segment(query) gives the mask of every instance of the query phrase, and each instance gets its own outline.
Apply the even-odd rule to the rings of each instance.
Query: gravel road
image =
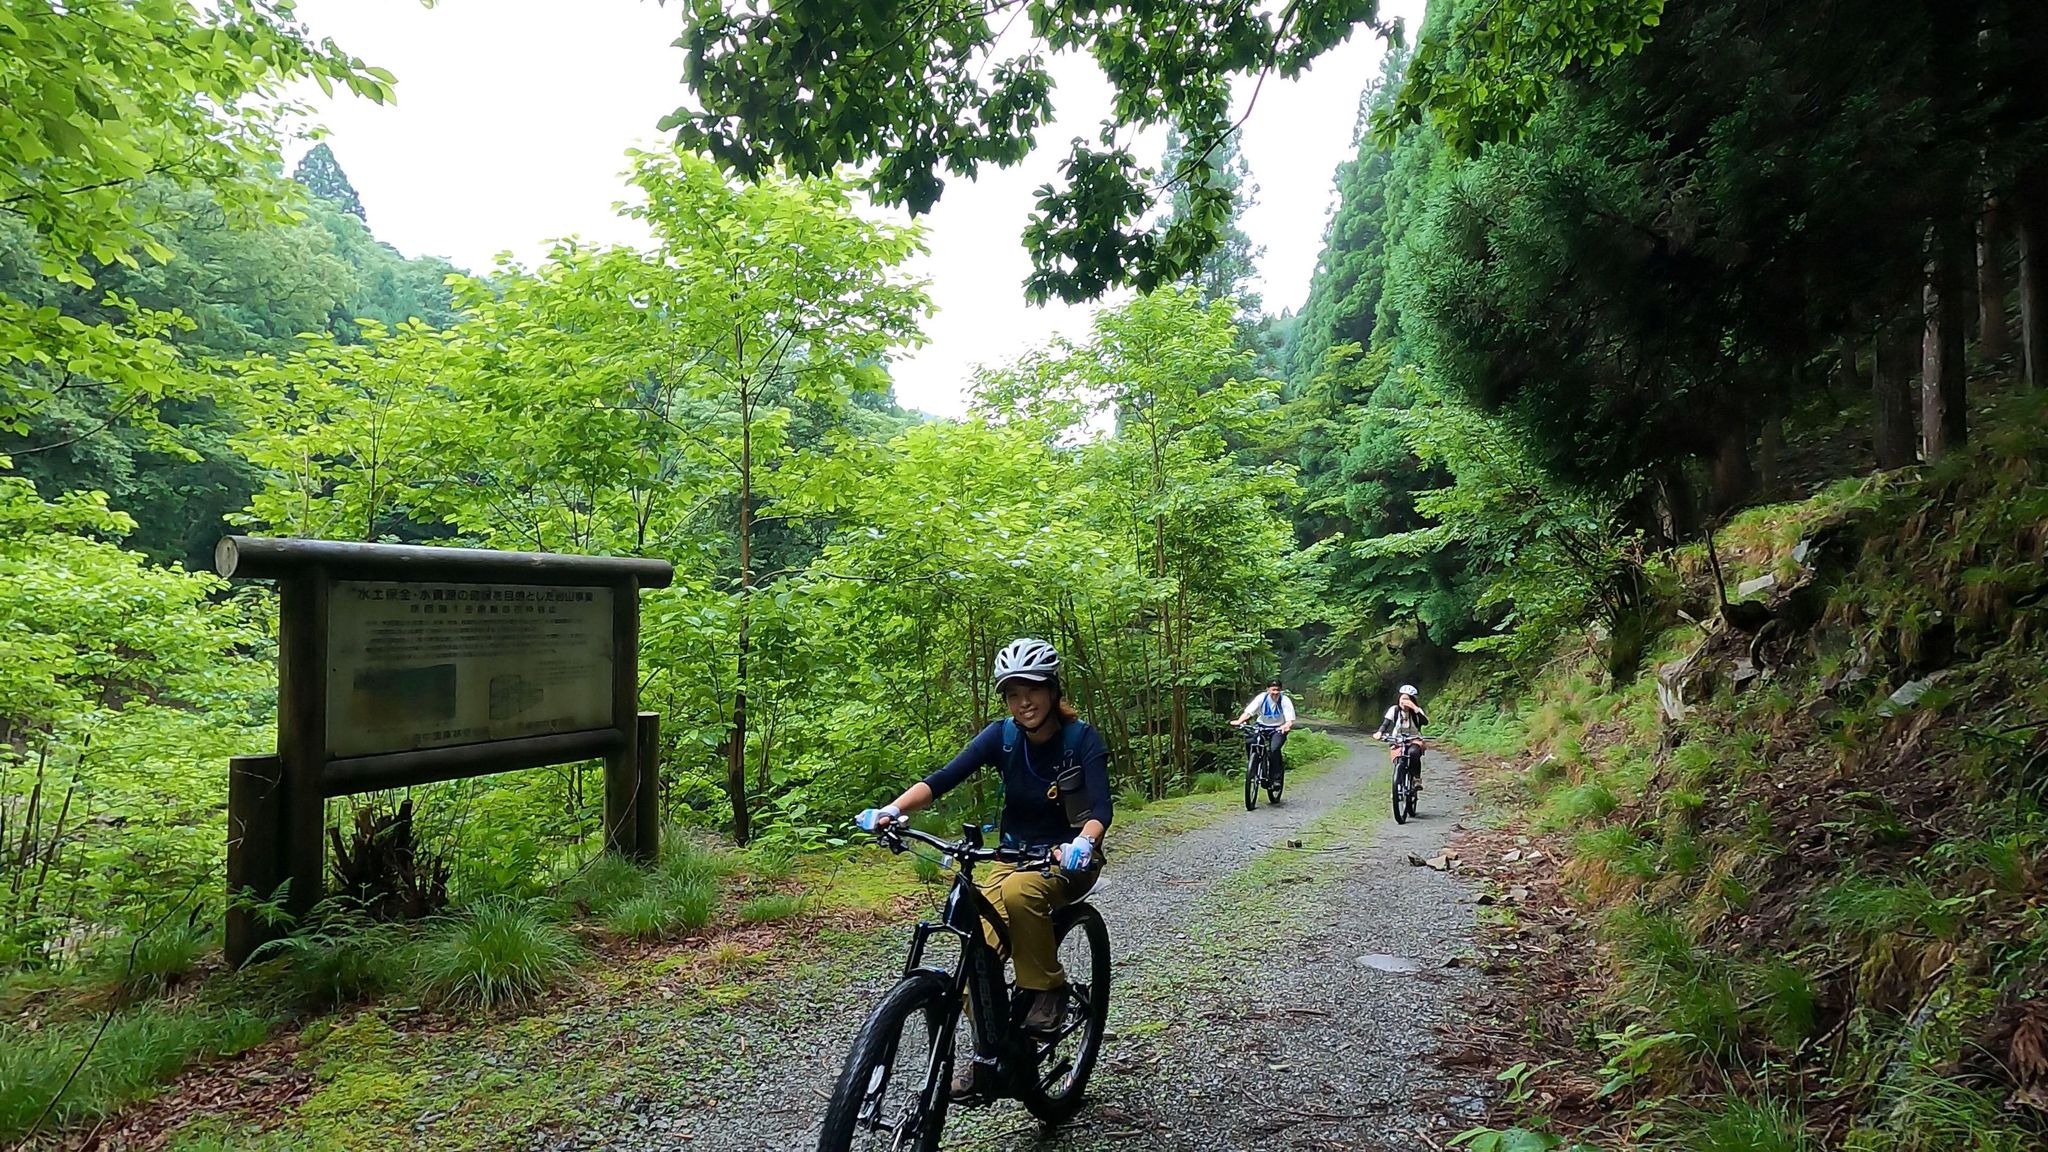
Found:
[[[946,1149],[1116,1149],[1132,1152],[1261,1149],[1433,1150],[1485,1113],[1486,1080],[1436,1066],[1437,1026],[1452,1024],[1483,977],[1451,958],[1471,956],[1475,896],[1459,877],[1409,863],[1442,853],[1469,798],[1451,760],[1430,752],[1421,814],[1403,827],[1387,817],[1385,753],[1353,731],[1335,730],[1348,746],[1343,761],[1312,779],[1292,781],[1285,801],[1116,854],[1092,898],[1109,923],[1115,964],[1109,1041],[1080,1116],[1049,1136],[1014,1102],[951,1114]],[[612,1131],[558,1134],[536,1143],[547,1149],[804,1149],[811,1145],[827,1091],[863,1014],[899,971],[904,932],[895,927],[857,938],[827,967],[782,985],[772,1002],[735,1004],[725,1037],[707,1045],[701,1029],[678,1030],[677,1061],[706,1067],[700,1091],[656,1100],[621,1100]]]

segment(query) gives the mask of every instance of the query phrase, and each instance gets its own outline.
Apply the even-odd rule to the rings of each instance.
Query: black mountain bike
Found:
[[[918,923],[901,980],[881,999],[856,1038],[834,1090],[819,1139],[819,1152],[884,1149],[894,1152],[936,1152],[948,1106],[962,1008],[971,1012],[972,1045],[965,1057],[976,1062],[976,1096],[959,1103],[979,1105],[999,1097],[1019,1099],[1032,1114],[1049,1125],[1065,1121],[1077,1110],[1104,1040],[1111,972],[1107,930],[1098,910],[1080,900],[1054,912],[1053,923],[1061,963],[1070,975],[1064,1014],[1051,1034],[1028,1033],[1021,1024],[1031,1002],[1005,978],[1003,954],[1008,951],[1008,935],[1000,916],[973,882],[975,864],[996,861],[1050,869],[1051,852],[982,847],[982,829],[968,824],[959,842],[948,842],[899,824],[877,832],[881,844],[900,854],[912,840],[929,845],[957,862],[958,870],[939,923]],[[949,967],[929,963],[925,952],[934,937],[958,943],[958,961]],[[1003,946],[1001,953],[986,942],[983,925],[993,925]]]
[[[1248,811],[1256,810],[1258,791],[1263,788],[1271,802],[1279,803],[1284,789],[1284,765],[1271,748],[1271,736],[1277,728],[1256,724],[1247,724],[1242,727],[1247,746],[1247,760],[1245,772],[1245,806]]]
[[[1390,742],[1394,750],[1393,763],[1392,800],[1393,814],[1397,822],[1404,824],[1415,815],[1419,789],[1417,779],[1425,743],[1417,736],[1395,736]]]

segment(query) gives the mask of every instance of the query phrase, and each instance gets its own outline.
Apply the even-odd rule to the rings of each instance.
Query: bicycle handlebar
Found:
[[[899,853],[907,850],[906,838],[923,843],[954,859],[966,862],[999,862],[1051,866],[1054,856],[1054,848],[1031,850],[1003,846],[991,847],[972,846],[963,841],[949,841],[918,830],[906,824],[893,822],[874,832],[878,841],[893,852]]]

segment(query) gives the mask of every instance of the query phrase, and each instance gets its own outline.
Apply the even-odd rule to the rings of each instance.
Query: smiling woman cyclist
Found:
[[[1052,914],[1088,892],[1100,874],[1102,839],[1113,816],[1105,743],[1062,696],[1058,653],[1043,640],[1019,638],[996,656],[991,675],[1008,708],[1010,718],[990,724],[949,762],[881,809],[863,810],[855,822],[870,831],[926,807],[985,766],[1001,772],[1004,798],[999,826],[1004,844],[1029,849],[1055,848],[1059,870],[1051,873],[999,864],[977,883],[1008,925],[1018,987],[1035,994],[1024,1021],[1026,1031],[1048,1033],[1057,1030],[1063,1015],[1067,979],[1056,953]],[[974,1062],[963,1061],[952,1085],[955,1096],[971,1093]]]

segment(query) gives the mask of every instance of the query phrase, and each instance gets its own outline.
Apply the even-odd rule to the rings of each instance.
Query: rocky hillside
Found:
[[[1496,904],[1495,944],[1522,995],[1491,1031],[1519,1035],[1525,1061],[1511,1081],[1521,1131],[1476,1133],[1474,1147],[1553,1147],[1566,1136],[1601,1147],[1677,1146],[1692,1149],[2037,1149],[2048,1136],[2048,505],[2048,413],[2037,395],[2010,401],[1984,443],[1937,466],[1842,482],[1801,503],[1752,510],[1721,530],[1716,547],[1672,558],[1673,618],[1652,673],[1619,687],[1598,680],[1595,661],[1566,653],[1543,674],[1519,681],[1466,669],[1446,700],[1466,751],[1480,754],[1501,825],[1466,848],[1516,900]],[[1504,837],[1548,845],[1534,868]]]

